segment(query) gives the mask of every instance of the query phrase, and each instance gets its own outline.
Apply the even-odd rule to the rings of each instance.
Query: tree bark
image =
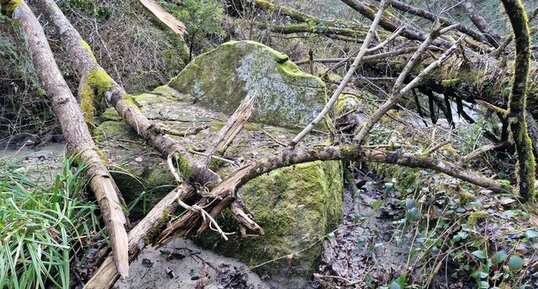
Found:
[[[30,9],[23,0],[12,11],[13,19],[17,20],[20,26],[21,33],[27,45],[28,50],[31,55],[36,72],[47,93],[54,112],[61,126],[63,134],[66,140],[68,154],[77,156],[81,164],[88,166],[86,173],[90,181],[90,186],[94,193],[101,209],[106,227],[110,236],[115,267],[121,276],[128,276],[128,263],[127,234],[125,229],[126,219],[124,215],[116,186],[101,158],[99,150],[94,143],[77,102],[67,85],[55,61],[42,27]],[[6,7],[9,1],[1,1],[2,7]]]

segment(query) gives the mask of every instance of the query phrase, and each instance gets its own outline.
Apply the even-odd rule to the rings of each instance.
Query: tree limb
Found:
[[[480,13],[476,7],[474,0],[466,0],[463,5],[468,14],[469,17],[473,23],[483,34],[491,45],[496,48],[499,47],[501,41],[501,37],[495,32],[487,22],[480,14]]]

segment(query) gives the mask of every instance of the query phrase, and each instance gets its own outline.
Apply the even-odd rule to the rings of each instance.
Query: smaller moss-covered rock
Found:
[[[195,98],[196,103],[207,108],[230,114],[235,110],[247,94],[255,94],[257,98],[254,105],[251,121],[281,126],[293,127],[306,125],[322,110],[326,100],[326,88],[324,83],[318,78],[303,72],[285,55],[262,44],[251,41],[232,41],[219,46],[215,49],[194,59],[179,75],[170,81],[169,86],[182,93],[189,94]]]
[[[258,178],[246,184],[242,190],[245,203],[251,210],[257,221],[266,231],[267,236],[263,236],[245,239],[232,253],[240,259],[254,266],[281,256],[289,256],[289,258],[270,263],[266,266],[259,267],[259,271],[266,273],[283,274],[287,277],[298,276],[309,276],[315,271],[321,248],[321,241],[327,233],[335,229],[341,221],[342,215],[342,168],[340,162],[315,162],[290,167],[275,171],[262,178]]]

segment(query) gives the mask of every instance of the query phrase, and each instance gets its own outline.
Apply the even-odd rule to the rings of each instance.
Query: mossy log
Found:
[[[276,25],[272,25],[264,23],[257,23],[258,29],[269,29],[271,32],[283,34],[306,33],[310,33],[324,35],[330,38],[334,38],[347,41],[359,41],[366,36],[367,26],[360,23],[352,22],[341,20],[324,20],[314,16],[283,5],[276,4],[270,1],[264,0],[251,0],[246,1],[256,8],[264,10],[267,13],[271,13],[288,17],[297,23],[292,23]],[[380,32],[380,36],[385,36],[384,32]]]
[[[332,35],[345,36],[351,39],[358,40],[366,36],[366,31],[363,31],[349,28],[333,27],[327,27],[325,26],[306,23],[291,24],[283,25],[268,25],[264,23],[258,23],[257,27],[261,29],[269,29],[271,32],[283,34],[306,33],[320,34],[325,35]]]
[[[46,91],[55,114],[61,126],[67,145],[68,154],[77,156],[81,164],[88,166],[86,173],[90,182],[90,186],[94,193],[99,204],[106,227],[109,233],[112,247],[112,253],[116,268],[120,275],[127,277],[129,265],[128,261],[127,236],[125,227],[127,222],[121,204],[121,198],[114,182],[102,160],[98,149],[94,143],[89,130],[85,122],[77,101],[68,87],[55,61],[43,29],[30,9],[23,0],[16,3],[12,1],[0,1],[2,8],[9,8],[6,12],[11,12],[10,16],[17,20],[31,56],[38,76]]]

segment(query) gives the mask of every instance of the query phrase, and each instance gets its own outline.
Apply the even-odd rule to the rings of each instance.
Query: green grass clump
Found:
[[[63,171],[58,175],[50,188],[45,188],[21,171],[0,159],[0,289],[35,288],[70,288],[70,264],[76,248],[80,249],[85,241],[85,237],[94,235],[99,229],[99,222],[96,214],[97,206],[93,203],[84,202],[81,197],[85,183],[83,169],[71,170],[72,160],[66,160]]]

